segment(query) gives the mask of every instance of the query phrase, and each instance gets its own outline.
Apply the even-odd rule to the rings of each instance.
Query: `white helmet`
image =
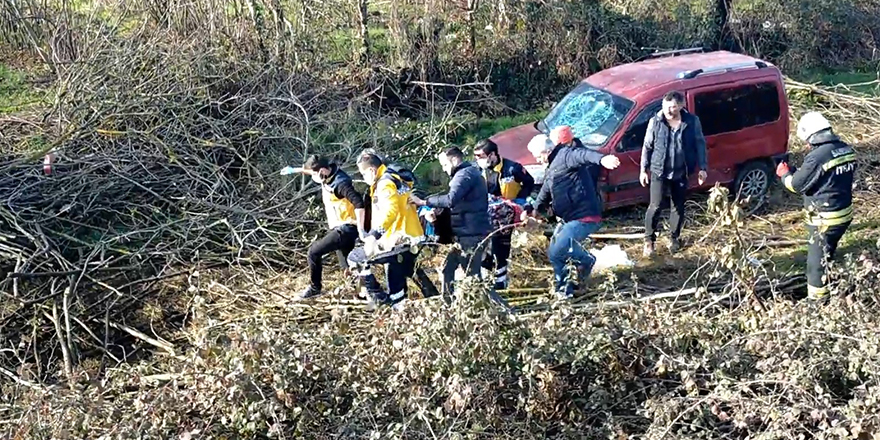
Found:
[[[815,112],[808,112],[801,117],[797,125],[797,137],[803,141],[807,141],[812,135],[826,129],[831,128],[831,124],[821,113],[813,111]]]
[[[528,150],[532,153],[533,156],[537,156],[542,153],[552,151],[554,144],[547,135],[542,133],[533,137],[529,142],[527,146]]]

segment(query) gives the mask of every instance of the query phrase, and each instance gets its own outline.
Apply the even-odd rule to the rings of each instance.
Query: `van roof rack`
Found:
[[[678,79],[692,79],[702,74],[720,72],[720,71],[727,72],[742,68],[751,67],[757,67],[759,70],[767,67],[767,63],[760,61],[756,61],[754,62],[748,62],[708,68],[685,71],[680,72],[677,76]]]
[[[675,56],[684,54],[697,53],[701,53],[705,52],[705,47],[695,47],[683,49],[666,50],[662,50],[658,48],[640,47],[640,50],[647,50],[652,49],[656,50],[652,53],[639,58],[639,61],[646,59],[663,57],[670,56]]]

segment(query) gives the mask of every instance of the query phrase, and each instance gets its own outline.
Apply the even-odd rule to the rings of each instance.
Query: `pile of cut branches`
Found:
[[[122,348],[112,348],[116,336],[135,336],[125,318],[145,306],[145,299],[159,294],[163,280],[217,266],[257,264],[278,267],[299,265],[318,218],[303,199],[317,188],[305,189],[300,180],[277,177],[280,166],[301,161],[309,151],[309,117],[327,108],[333,101],[312,102],[306,77],[270,79],[271,71],[244,63],[230,69],[210,48],[175,46],[144,33],[141,40],[120,44],[101,44],[100,35],[87,35],[95,45],[76,66],[64,71],[56,87],[64,92],[46,116],[45,134],[56,141],[31,157],[13,156],[0,162],[0,270],[0,289],[5,297],[0,308],[0,331],[8,341],[0,364],[10,367],[36,363],[50,372],[62,363],[69,375],[80,356],[97,353],[118,358],[127,356]],[[44,169],[42,153],[47,153],[53,163]],[[264,75],[250,74],[238,77],[244,70],[263,71]]]

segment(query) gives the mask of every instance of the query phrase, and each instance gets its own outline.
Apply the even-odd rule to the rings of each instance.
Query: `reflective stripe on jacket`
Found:
[[[791,169],[789,173],[782,177],[783,184],[791,192],[803,195],[805,208],[807,212],[807,223],[814,226],[831,226],[843,224],[853,219],[852,190],[856,168],[856,154],[853,148],[842,141],[830,131],[816,133],[810,139],[812,149],[806,156],[800,169]]]
[[[534,189],[534,179],[525,169],[522,165],[514,161],[502,158],[501,162],[491,169],[483,170],[483,176],[486,181],[489,193],[509,200],[520,199],[526,199],[530,196]]]

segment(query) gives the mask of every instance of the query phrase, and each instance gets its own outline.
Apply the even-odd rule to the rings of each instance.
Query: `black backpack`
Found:
[[[397,177],[399,181],[401,181],[410,187],[414,195],[423,198],[427,197],[427,193],[423,189],[418,187],[419,182],[414,172],[403,164],[395,163],[390,163],[386,165],[386,167],[390,173]]]
[[[397,163],[390,163],[386,165],[387,169],[393,172],[399,176],[410,188],[414,188],[417,184],[417,179],[413,171],[404,165]]]

